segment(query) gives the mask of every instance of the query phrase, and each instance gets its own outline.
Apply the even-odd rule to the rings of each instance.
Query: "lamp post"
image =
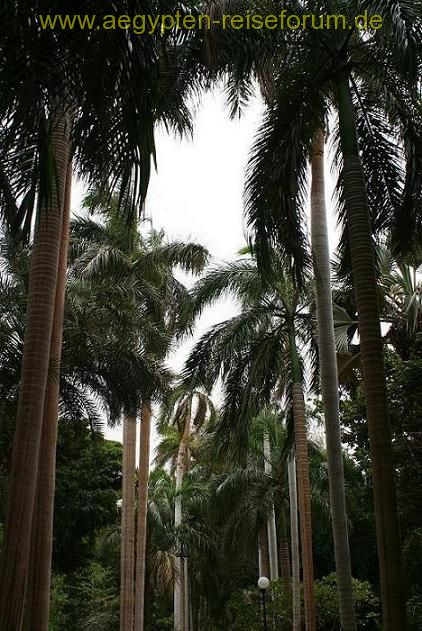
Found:
[[[263,622],[263,631],[267,631],[267,626],[266,603],[266,590],[270,587],[270,582],[268,578],[263,576],[258,579],[258,586],[261,592],[262,600]]]

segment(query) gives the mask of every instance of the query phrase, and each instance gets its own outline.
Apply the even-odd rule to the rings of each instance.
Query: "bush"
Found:
[[[231,631],[260,631],[262,627],[262,615],[260,594],[258,588],[253,587],[237,592],[227,601],[225,612],[226,612],[227,624]],[[338,609],[336,575],[333,573],[315,582],[315,593],[317,612],[317,631],[340,631],[340,623]],[[357,627],[361,631],[374,631],[379,628],[380,620],[380,611],[379,600],[376,596],[369,582],[353,579],[353,588],[356,606]],[[270,630],[288,627],[292,623],[290,593],[284,588],[282,581],[273,581],[268,599],[268,629]]]
[[[49,631],[60,631],[66,628],[67,621],[66,608],[69,598],[67,592],[65,578],[63,575],[52,575],[51,594],[51,605],[50,610]]]
[[[407,604],[407,610],[409,627],[409,631],[421,631],[422,627],[422,594],[417,594],[412,596],[409,600]]]
[[[95,562],[91,562],[88,566],[79,572],[65,577],[61,575],[53,577],[52,588],[52,601],[49,631],[116,631],[119,626],[119,593],[116,578],[110,570]]]
[[[338,607],[336,577],[335,573],[333,573],[315,582],[315,594],[317,609],[317,628],[323,631],[340,631],[340,625]],[[380,620],[380,604],[369,582],[353,579],[353,589],[355,601],[356,614],[356,618],[358,629],[364,631],[371,631],[379,628]]]

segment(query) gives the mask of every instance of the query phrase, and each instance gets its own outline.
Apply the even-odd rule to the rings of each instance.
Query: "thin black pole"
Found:
[[[264,589],[261,590],[262,598],[263,620],[263,631],[267,631],[267,624],[266,605],[266,590]]]

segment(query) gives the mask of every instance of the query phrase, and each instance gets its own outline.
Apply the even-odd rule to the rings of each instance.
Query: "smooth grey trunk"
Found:
[[[288,472],[289,492],[290,514],[291,546],[292,593],[292,627],[293,631],[301,631],[301,625],[300,585],[300,567],[299,544],[298,509],[296,473],[296,465],[294,456],[291,455],[288,460]]]
[[[311,164],[312,170],[311,201],[311,227],[318,337],[322,394],[324,410],[330,496],[332,523],[341,627],[345,631],[355,631],[356,627],[347,522],[347,518],[339,411],[339,401],[337,367],[331,284],[331,272],[325,196],[324,157],[324,132],[320,129],[314,140]]]
[[[190,433],[191,417],[191,410],[189,405],[185,421],[185,425],[179,447],[176,464],[176,478],[175,517],[175,528],[177,529],[182,524],[182,502],[181,491],[184,475],[187,467],[188,449],[188,441]],[[174,585],[174,631],[185,631],[185,617],[184,613],[185,605],[185,599],[184,594],[185,590],[183,558],[181,550],[176,558]]]
[[[142,402],[140,429],[140,442],[138,476],[137,516],[136,553],[136,578],[135,601],[135,610],[134,631],[144,631],[145,595],[146,554],[147,534],[147,516],[148,494],[150,441],[151,425],[151,414],[152,416],[151,403],[148,399]]]
[[[194,631],[194,620],[192,603],[192,599],[193,598],[189,597],[189,620],[190,626],[189,631]]]
[[[270,574],[270,563],[269,559],[268,538],[268,528],[264,524],[259,527],[258,532],[258,541],[259,563],[259,572],[260,576],[264,576],[268,578]]]
[[[279,575],[278,568],[278,554],[277,537],[274,504],[272,501],[272,508],[270,516],[267,523],[268,539],[269,564],[270,566],[270,579],[273,580],[277,579]],[[266,475],[271,475],[271,452],[269,440],[267,433],[264,434],[264,467]]]
[[[188,558],[184,557],[183,562],[184,584],[184,631],[189,631],[190,627],[190,604],[189,581]]]
[[[135,480],[136,424],[136,419],[125,415],[123,421],[123,448],[122,487],[121,530],[120,575],[120,631],[133,631],[134,613],[135,543]]]

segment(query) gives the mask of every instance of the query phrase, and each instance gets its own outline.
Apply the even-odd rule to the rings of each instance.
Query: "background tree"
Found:
[[[175,464],[176,495],[175,502],[174,524],[176,529],[181,529],[183,518],[182,495],[183,478],[189,470],[190,462],[189,444],[192,439],[192,431],[199,431],[206,422],[212,423],[215,416],[214,404],[205,393],[198,390],[185,390],[182,385],[174,391],[163,406],[159,423],[161,430],[166,426],[175,426],[179,435],[179,442]],[[189,629],[190,606],[188,564],[186,554],[182,546],[176,560],[176,570],[174,584],[174,628],[178,631]]]
[[[182,94],[187,73],[172,72],[183,58],[180,47],[171,46],[165,55],[164,40],[134,38],[129,44],[124,31],[110,39],[110,32],[102,29],[90,34],[69,30],[56,37],[53,31],[40,29],[37,20],[39,8],[21,0],[11,13],[9,6],[2,9],[2,62],[0,70],[0,82],[9,86],[8,95],[1,98],[1,119],[8,122],[2,130],[3,155],[7,168],[2,177],[8,209],[12,197],[24,199],[21,208],[16,208],[15,224],[23,223],[28,231],[31,224],[30,213],[34,205],[38,206],[38,227],[35,234],[26,328],[28,340],[24,351],[20,402],[16,434],[16,466],[12,468],[10,520],[13,527],[7,528],[1,568],[3,588],[0,615],[11,619],[11,628],[18,629],[21,624],[30,546],[30,527],[35,499],[38,461],[42,427],[42,414],[47,378],[64,207],[63,203],[68,164],[71,155],[80,174],[113,190],[119,185],[122,194],[128,193],[133,211],[144,198],[149,179],[151,157],[154,152],[154,125],[160,119],[181,129],[189,124]],[[113,11],[135,9],[124,3],[106,7],[93,0],[81,8],[102,16],[107,8]],[[145,7],[140,1],[136,7],[141,14]],[[45,9],[55,12],[53,3]],[[99,65],[91,60],[102,60]]]
[[[271,395],[277,391],[280,398],[284,398],[291,407],[294,422],[295,444],[298,472],[299,505],[305,591],[305,608],[308,628],[314,628],[315,612],[313,597],[313,572],[311,516],[304,391],[304,380],[298,344],[306,344],[313,351],[313,327],[311,319],[306,312],[305,296],[294,285],[281,259],[274,253],[272,261],[273,276],[270,283],[264,281],[253,258],[242,260],[213,270],[197,284],[194,294],[194,309],[198,312],[205,306],[226,292],[230,292],[239,300],[243,307],[239,316],[215,326],[199,340],[187,361],[186,379],[198,380],[208,385],[215,383],[221,372],[224,376],[223,389],[225,402],[222,408],[222,427],[238,446],[242,444],[242,438],[248,435],[248,415],[253,415],[259,405],[269,402]]]
[[[270,272],[272,246],[276,244],[294,261],[295,273],[300,280],[307,262],[305,224],[303,217],[308,159],[315,133],[323,127],[328,112],[332,107],[338,116],[338,140],[340,163],[340,206],[346,229],[344,240],[353,271],[367,392],[368,418],[372,440],[379,536],[379,552],[386,626],[399,629],[405,614],[400,575],[400,550],[394,484],[394,479],[377,296],[377,287],[372,234],[393,228],[392,242],[401,250],[418,239],[420,225],[416,216],[421,195],[420,116],[417,93],[418,59],[414,26],[420,24],[420,7],[403,2],[341,3],[341,11],[350,23],[364,6],[378,12],[383,18],[384,28],[378,31],[311,29],[279,35],[274,31],[265,36],[247,37],[241,41],[229,37],[221,49],[217,68],[231,72],[227,90],[234,110],[250,96],[250,76],[255,74],[262,84],[269,76],[272,96],[252,152],[246,178],[246,202],[249,225],[254,236],[259,265]],[[299,17],[315,12],[315,3],[294,3],[294,11]],[[318,9],[328,15],[336,4],[321,2]],[[392,137],[400,138],[400,143],[392,143]],[[392,489],[386,496],[384,488]]]

